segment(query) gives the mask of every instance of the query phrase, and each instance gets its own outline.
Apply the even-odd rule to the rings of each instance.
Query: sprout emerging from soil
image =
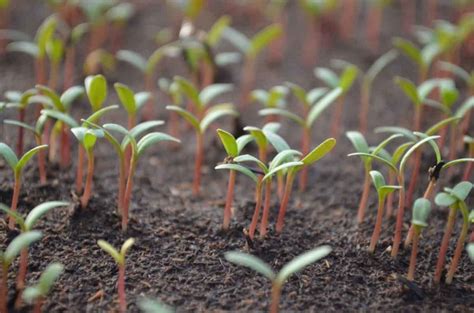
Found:
[[[253,139],[250,135],[243,135],[237,139],[231,134],[221,129],[217,129],[217,133],[221,142],[224,147],[226,151],[227,155],[225,162],[228,163],[232,163],[235,158],[240,155],[241,150]],[[231,208],[232,210],[233,197],[235,181],[236,174],[236,170],[230,170],[226,200],[224,211],[224,219],[222,228],[226,231],[229,227],[232,214]]]
[[[376,171],[370,171],[370,175],[373,183],[377,191],[378,197],[378,205],[376,222],[372,236],[369,249],[369,253],[374,253],[380,234],[381,230],[384,211],[385,202],[387,195],[401,188],[400,186],[387,185],[383,176],[380,172]]]
[[[0,203],[0,209],[6,213],[11,217],[15,219],[16,223],[20,226],[21,233],[32,231],[39,219],[46,214],[51,210],[55,208],[69,205],[69,202],[59,201],[50,201],[41,204],[32,209],[25,218],[24,218],[16,212],[12,211],[4,205]],[[20,293],[24,289],[27,272],[28,262],[28,250],[29,249],[25,248],[21,250],[18,274],[17,275],[17,289]],[[20,303],[21,302],[17,302],[16,307],[19,307]],[[17,298],[21,300],[21,295]]]
[[[302,88],[296,84],[288,83],[289,86],[293,93],[304,106],[304,112],[302,117],[286,109],[274,107],[272,108],[266,108],[259,111],[259,115],[268,116],[275,115],[279,115],[289,119],[295,122],[302,128],[301,151],[304,155],[308,153],[311,145],[311,130],[315,122],[319,117],[334,101],[340,97],[343,91],[339,87],[327,93],[325,88],[316,88],[307,92]],[[300,178],[300,191],[306,190],[308,169],[304,168],[301,173]]]
[[[431,202],[424,198],[418,198],[414,203],[412,213],[412,219],[411,221],[414,232],[412,249],[408,273],[408,280],[413,281],[415,273],[419,239],[422,230],[428,226],[427,221],[429,215],[431,211]]]
[[[12,170],[14,175],[14,183],[12,199],[10,210],[16,212],[20,194],[21,182],[21,177],[23,169],[32,157],[42,150],[49,147],[46,145],[37,146],[28,151],[19,159],[10,147],[4,143],[0,143],[0,154],[6,161]],[[14,228],[15,220],[12,216],[10,216],[9,223],[9,228],[12,229]]]
[[[303,270],[304,268],[321,259],[327,256],[332,250],[329,246],[322,246],[304,253],[296,257],[288,263],[277,273],[272,270],[271,266],[260,259],[252,255],[236,251],[232,252],[227,252],[225,255],[226,260],[238,265],[247,267],[267,277],[272,283],[272,291],[271,302],[269,312],[276,313],[279,311],[279,306],[282,290],[285,283],[291,275]]]
[[[336,65],[342,67],[342,71],[340,77],[330,69],[321,67],[314,68],[314,75],[332,89],[337,90],[338,87],[341,91],[339,96],[337,99],[336,107],[331,122],[331,136],[337,139],[339,136],[342,125],[341,126],[345,99],[345,97],[355,81],[359,73],[359,70],[356,66],[344,61],[336,61]]]
[[[237,116],[238,114],[235,110],[233,105],[229,103],[220,104],[209,107],[211,101],[219,95],[232,89],[232,85],[226,84],[214,84],[204,88],[200,93],[191,82],[176,76],[175,81],[178,85],[182,93],[188,97],[194,107],[194,114],[190,111],[174,105],[167,106],[166,109],[177,113],[194,128],[196,135],[196,150],[193,185],[192,189],[194,195],[200,194],[201,169],[204,157],[204,135],[209,126],[218,119],[227,116]]]
[[[4,251],[0,251],[0,260],[2,267],[2,279],[0,287],[0,312],[8,312],[7,304],[8,302],[8,272],[10,267],[13,262],[23,249],[27,248],[33,243],[41,239],[42,235],[40,231],[28,231],[30,232],[23,233],[14,238]]]
[[[438,194],[435,199],[437,205],[450,208],[448,219],[440,250],[436,267],[434,281],[439,284],[442,272],[446,258],[446,254],[458,211],[460,211],[462,215],[463,221],[461,232],[457,241],[456,248],[446,278],[446,283],[451,284],[461,256],[467,236],[470,222],[469,217],[469,212],[465,200],[468,196],[473,186],[471,182],[463,181],[455,186],[454,188],[444,188],[445,191]]]
[[[56,280],[61,276],[64,271],[64,266],[59,263],[50,263],[46,268],[41,275],[37,283],[37,284],[26,288],[23,294],[23,298],[26,302],[30,304],[34,303],[33,313],[42,313],[42,306],[44,301],[47,297],[53,287]]]
[[[277,24],[273,24],[266,27],[249,39],[243,34],[233,28],[228,27],[224,30],[223,35],[226,38],[238,48],[244,54],[245,58],[244,65],[242,69],[240,105],[246,107],[250,99],[250,93],[255,83],[256,69],[256,60],[261,51],[280,36],[282,32],[281,26]]]
[[[125,272],[126,258],[126,254],[135,242],[134,238],[128,238],[123,244],[119,252],[111,245],[107,242],[103,240],[98,240],[98,244],[100,248],[106,252],[113,258],[117,265],[119,270],[118,283],[118,288],[119,310],[121,313],[125,313],[127,309],[126,297],[125,284]]]

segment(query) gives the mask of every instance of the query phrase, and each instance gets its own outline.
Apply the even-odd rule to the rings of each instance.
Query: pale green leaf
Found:
[[[273,24],[266,27],[257,33],[251,40],[247,51],[247,55],[251,57],[255,57],[271,42],[278,38],[282,34],[282,30],[280,24]]]
[[[116,54],[116,58],[121,61],[125,62],[131,65],[143,73],[146,71],[147,65],[147,60],[144,58],[139,54],[133,51],[127,50],[119,50]]]
[[[263,275],[272,281],[275,279],[275,274],[269,265],[260,259],[252,255],[236,251],[235,251],[225,253],[226,260],[230,262],[238,265],[247,267]]]
[[[429,215],[431,211],[431,203],[428,199],[422,198],[418,198],[414,203],[412,213],[412,218],[411,223],[417,226],[422,227],[426,227],[428,226],[427,222]]]
[[[333,138],[328,138],[305,156],[303,158],[301,161],[306,165],[304,166],[308,166],[316,162],[322,158],[327,154],[334,148],[336,144],[336,140]]]
[[[33,148],[28,151],[21,157],[16,165],[15,170],[16,173],[20,173],[31,158],[35,155],[40,151],[48,148],[48,145],[41,145]]]
[[[15,169],[18,163],[18,159],[16,155],[10,147],[4,143],[0,143],[0,154],[7,162],[12,169],[13,170]]]
[[[313,106],[308,114],[306,125],[309,127],[311,127],[315,121],[320,115],[323,111],[336,101],[341,95],[343,92],[342,88],[337,87],[329,92],[323,97],[315,104]]]
[[[67,206],[71,203],[67,202],[61,201],[49,201],[41,204],[32,209],[25,219],[25,227],[27,231],[32,230],[38,220],[44,215],[54,208],[60,207],[63,206]]]
[[[124,264],[124,260],[121,254],[111,245],[107,242],[103,240],[98,240],[97,243],[101,249],[108,253],[115,261],[118,265],[122,265]]]
[[[137,107],[135,99],[135,95],[133,91],[127,86],[123,84],[119,83],[115,83],[114,86],[115,89],[122,105],[129,115],[133,115],[137,112]]]
[[[186,110],[178,106],[174,106],[170,105],[172,106],[166,106],[166,109],[177,113],[182,117],[197,131],[201,131],[201,127],[199,122],[198,120],[193,114]]]
[[[217,129],[217,133],[220,139],[220,140],[224,147],[228,156],[234,157],[238,156],[239,152],[237,142],[235,138],[232,134],[221,129]]]
[[[221,169],[232,170],[237,171],[245,175],[250,178],[256,183],[257,183],[258,179],[257,177],[252,171],[245,167],[241,165],[237,164],[230,163],[228,164],[221,164],[215,167],[216,170],[223,170]]]
[[[33,243],[41,239],[42,237],[42,233],[38,231],[31,231],[22,233],[14,238],[11,242],[7,247],[3,255],[3,261],[5,265],[10,266],[14,259],[19,255],[20,251],[28,247]]]

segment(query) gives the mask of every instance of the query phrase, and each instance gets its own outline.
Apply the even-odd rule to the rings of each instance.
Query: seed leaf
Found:
[[[398,55],[398,52],[394,50],[391,50],[381,56],[372,64],[368,70],[365,75],[366,79],[368,79],[371,84],[373,81],[380,72],[389,64],[393,61],[395,60]]]
[[[15,222],[19,225],[21,230],[24,231],[25,227],[25,223],[24,219],[18,212],[10,210],[10,208],[5,205],[6,204],[0,203],[0,210],[4,212],[13,218],[14,218]],[[1,255],[1,251],[0,253]]]
[[[452,205],[457,202],[457,199],[449,194],[445,192],[441,192],[437,194],[435,198],[435,202],[438,206],[447,207],[448,207]]]
[[[101,249],[108,253],[115,261],[118,265],[123,265],[124,263],[124,259],[122,255],[111,245],[107,242],[103,240],[98,240],[97,243]]]
[[[96,111],[86,119],[86,121],[94,123],[97,123],[102,116],[106,113],[112,110],[114,110],[118,108],[118,105],[112,105],[100,109]]]
[[[205,132],[209,125],[216,121],[218,119],[225,116],[236,116],[239,114],[238,113],[234,108],[232,104],[222,104],[220,105],[216,105],[211,108],[206,114],[200,123],[200,130],[203,134]]]
[[[209,105],[212,100],[221,95],[224,93],[229,92],[233,90],[233,85],[231,84],[213,84],[206,87],[199,93],[199,97],[200,101],[204,106]]]
[[[428,225],[427,223],[428,217],[431,211],[431,202],[428,200],[424,198],[418,198],[414,203],[413,208],[412,219],[411,223],[415,225],[421,227],[427,227]]]
[[[65,108],[70,108],[73,102],[84,94],[85,91],[83,87],[79,86],[74,86],[69,88],[64,92],[63,92],[60,98],[61,103],[63,104]]]
[[[463,201],[466,199],[470,192],[473,186],[472,183],[471,183],[467,181],[465,181],[458,183],[452,190],[451,192],[450,192],[452,196],[456,197],[458,200]]]
[[[301,168],[305,165],[303,162],[299,161],[290,161],[292,162],[287,162],[279,165],[270,170],[266,174],[263,178],[263,181],[267,181],[266,180],[271,178],[274,175],[283,170],[289,169],[293,169],[296,170]]]
[[[257,183],[258,179],[256,175],[250,170],[242,165],[236,164],[230,163],[232,164],[221,164],[215,167],[216,170],[226,169],[229,170],[234,170],[239,172],[245,175],[250,178],[256,183]]]
[[[303,154],[299,151],[290,149],[288,149],[278,153],[271,161],[269,169],[271,170],[285,162],[295,161],[296,157],[300,158]]]
[[[203,106],[200,100],[199,93],[195,86],[190,82],[182,77],[176,76],[174,79],[178,86],[180,91],[190,99],[193,103],[193,104],[199,108]]]
[[[372,179],[374,185],[378,193],[380,193],[380,187],[381,189],[384,185],[385,187],[385,180],[383,176],[380,172],[373,170],[369,173]]]
[[[41,146],[37,146],[26,152],[19,160],[15,168],[15,172],[18,173],[22,171],[24,167],[33,156],[37,154],[40,150],[43,150],[48,148],[48,145],[39,145]]]
[[[16,155],[10,147],[4,143],[0,143],[0,153],[7,162],[9,165],[13,170],[16,168],[18,161],[18,159]]]
[[[329,138],[315,148],[305,156],[303,157],[302,161],[306,167],[314,163],[322,158],[333,149],[336,144],[336,140],[333,138]]]
[[[107,96],[107,82],[104,76],[99,74],[100,75],[90,76],[86,77],[85,81],[86,91],[90,103],[94,112],[98,111],[102,106]]]
[[[274,147],[277,152],[279,152],[290,149],[290,148],[286,141],[279,135],[271,131],[263,130],[263,133],[270,144]]]
[[[41,114],[43,114],[49,117],[57,120],[67,124],[70,128],[79,127],[79,125],[69,114],[61,112],[56,110],[48,109],[43,109],[45,110],[41,110]]]
[[[3,263],[8,266],[10,265],[19,254],[22,249],[26,248],[35,242],[41,239],[42,233],[38,231],[30,231],[28,232],[22,233],[13,239],[6,249],[3,256]]]
[[[393,164],[388,160],[381,157],[380,156],[369,153],[362,153],[358,152],[356,153],[352,153],[347,156],[358,156],[366,158],[368,160],[373,159],[377,160],[381,162],[387,166],[394,171],[397,172],[398,170],[395,166],[394,164]]]
[[[133,51],[127,50],[119,50],[116,54],[116,58],[121,61],[128,63],[137,69],[142,73],[146,71],[147,64],[147,60],[144,58],[139,54]]]
[[[395,82],[405,94],[411,101],[413,104],[417,106],[422,104],[422,99],[420,99],[417,89],[416,85],[412,82],[407,79],[400,77],[396,76],[398,77],[395,77]]]
[[[7,47],[7,51],[16,52],[21,52],[26,54],[34,58],[37,58],[39,54],[39,50],[37,45],[31,42],[25,41],[18,41],[10,43],[9,43]]]
[[[190,112],[178,106],[170,105],[169,105],[165,107],[168,110],[173,111],[177,113],[181,116],[190,124],[194,127],[196,131],[200,131],[201,129],[200,124],[196,117]]]
[[[158,300],[154,300],[146,298],[143,299],[142,299],[138,302],[138,306],[143,313],[173,313],[175,312],[173,308],[165,304]]]
[[[315,120],[319,117],[322,112],[332,104],[340,97],[343,92],[343,88],[337,87],[328,93],[323,97],[315,104],[314,104],[309,113],[308,116],[306,123],[307,126],[311,127]]]
[[[319,67],[318,67],[314,69],[314,75],[328,86],[331,88],[335,89],[335,88],[339,87],[340,83],[339,78],[333,71],[327,68]]]
[[[408,150],[402,158],[399,166],[399,170],[402,174],[404,171],[405,165],[408,160],[410,155],[417,149],[422,145],[427,142],[432,141],[439,138],[441,136],[430,136],[420,140],[408,149]]]
[[[145,135],[137,144],[137,150],[139,158],[149,147],[150,147],[154,144],[163,141],[173,141],[178,143],[182,142],[180,140],[167,134],[159,132],[155,132]]]
[[[296,114],[289,111],[285,109],[277,108],[264,108],[266,109],[259,110],[258,113],[259,115],[264,116],[277,115],[282,116],[291,120],[295,122],[301,126],[305,126],[305,121],[300,117]]]
[[[115,83],[114,86],[115,89],[122,105],[129,115],[133,115],[136,113],[137,109],[137,104],[136,104],[134,92],[127,86],[123,84],[119,83]]]
[[[238,265],[247,267],[263,275],[272,281],[275,279],[275,274],[271,268],[267,263],[256,257],[252,255],[236,251],[233,251],[225,253],[225,259],[230,262]]]
[[[352,65],[346,68],[341,75],[340,79],[339,80],[339,87],[342,89],[343,93],[347,93],[349,89],[350,89],[358,75],[358,70],[356,66]]]
[[[263,49],[271,42],[280,36],[281,36],[282,32],[281,26],[278,24],[273,24],[266,27],[260,31],[251,39],[250,44],[248,48],[247,55],[253,58],[257,56],[260,52]]]
[[[393,41],[393,45],[404,54],[419,66],[423,66],[423,61],[422,57],[421,52],[413,43],[407,40],[402,38],[396,37]]]
[[[130,248],[134,245],[135,241],[135,239],[133,238],[128,238],[123,244],[121,248],[120,253],[123,258],[125,258],[126,254]]]
[[[26,231],[32,230],[36,223],[40,218],[51,210],[51,209],[63,206],[67,206],[71,203],[67,202],[61,201],[50,201],[41,204],[32,209],[25,219],[25,225]]]
[[[268,169],[266,165],[261,161],[255,157],[251,155],[247,154],[245,154],[234,158],[234,162],[241,163],[248,162],[252,162],[256,163],[259,168],[261,168],[264,173],[268,173]]]
[[[238,156],[239,152],[237,142],[234,136],[228,132],[225,132],[227,131],[221,129],[217,129],[217,133],[225,149],[228,156],[234,157]]]

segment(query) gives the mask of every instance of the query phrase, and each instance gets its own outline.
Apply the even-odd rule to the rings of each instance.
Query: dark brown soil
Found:
[[[181,149],[175,151],[164,145],[153,149],[139,164],[134,192],[130,229],[125,234],[120,231],[120,220],[115,214],[117,170],[116,158],[106,141],[98,145],[94,195],[87,210],[78,212],[72,207],[51,212],[37,227],[45,233],[42,241],[31,248],[28,281],[34,282],[48,263],[58,261],[65,265],[66,270],[45,305],[45,312],[113,312],[117,305],[116,287],[117,269],[112,260],[96,244],[97,239],[105,239],[117,247],[129,236],[137,239],[128,257],[126,286],[130,312],[138,311],[136,301],[143,296],[158,298],[182,312],[227,311],[265,311],[269,303],[270,282],[249,269],[233,266],[222,257],[227,250],[246,250],[246,240],[241,230],[248,226],[253,209],[253,190],[245,177],[237,177],[235,215],[230,232],[224,233],[220,230],[227,180],[226,173],[213,171],[213,166],[223,159],[225,153],[210,132],[208,138],[201,197],[192,198],[190,188],[193,164],[194,137],[183,128]],[[385,221],[379,246],[374,256],[368,254],[367,249],[375,217],[375,196],[373,191],[367,218],[362,226],[356,226],[355,217],[362,181],[362,166],[359,160],[344,157],[353,149],[342,136],[335,150],[310,171],[308,192],[302,194],[294,191],[286,219],[284,234],[275,236],[272,229],[266,240],[256,240],[250,252],[260,257],[278,269],[298,254],[323,244],[330,244],[334,250],[328,257],[289,279],[284,289],[281,304],[283,311],[388,311],[425,312],[437,311],[464,312],[474,309],[474,285],[473,266],[464,254],[452,285],[433,286],[433,273],[447,213],[445,209],[435,208],[430,220],[430,225],[423,234],[418,261],[415,286],[409,286],[396,277],[406,275],[410,251],[402,251],[396,260],[391,259],[388,250],[395,221]],[[395,75],[414,77],[414,68],[404,58],[400,58],[376,81],[369,127],[388,125],[411,126],[411,106],[392,83],[391,78]],[[310,70],[300,64],[299,57],[305,21],[293,4],[290,11],[289,52],[282,66],[270,68],[261,62],[258,69],[258,87],[267,88],[284,81],[294,81],[308,88],[318,83]],[[64,171],[54,167],[49,169],[49,185],[38,186],[36,167],[32,165],[26,171],[19,208],[22,213],[47,200],[73,200],[74,168]],[[133,19],[126,31],[125,48],[149,53],[154,50],[153,36],[159,29],[172,21],[162,5],[152,2]],[[30,88],[33,84],[32,65],[27,56],[9,55],[0,62],[0,91]],[[361,32],[358,39],[349,45],[335,41],[323,51],[319,65],[327,65],[331,58],[346,59],[366,69],[374,58],[367,52]],[[17,0],[14,6],[11,27],[32,33],[49,11],[38,1]],[[389,48],[391,35],[400,34],[400,8],[387,9],[384,21],[382,44],[384,51]],[[344,125],[345,130],[357,128],[358,91],[354,89],[347,98]],[[126,65],[121,64],[114,79],[129,84],[137,90],[141,88],[141,77]],[[2,159],[0,202],[10,203],[12,176]],[[329,136],[329,113],[315,126],[313,145]],[[284,121],[281,133],[293,147],[298,147],[298,128]],[[256,104],[242,112],[243,125],[261,125]],[[199,25],[209,25],[221,11],[216,9],[205,14]],[[248,32],[252,31],[244,17],[236,17],[233,25]],[[1,140],[13,144],[16,131],[4,128]],[[4,224],[0,230],[1,248],[8,242]],[[78,118],[83,116],[86,105],[81,103],[74,111]],[[109,120],[124,121],[124,112],[111,114]],[[160,117],[166,119],[165,100],[159,103]],[[174,66],[165,66],[165,76],[175,75]],[[438,116],[429,111],[426,124],[436,121]],[[278,208],[275,198],[271,218],[272,227]],[[442,181],[440,185],[449,186],[458,181],[457,175],[450,182]],[[425,156],[424,170],[432,163],[430,156]],[[383,138],[369,135],[372,144]],[[90,300],[97,292],[103,292],[103,297]],[[449,251],[450,257],[456,241],[454,236]],[[407,212],[404,233],[408,228],[409,217]],[[424,176],[418,191],[422,190],[426,180]],[[10,287],[15,282],[11,270]],[[112,95],[107,103],[113,104],[115,99]],[[231,71],[238,77],[238,67]]]

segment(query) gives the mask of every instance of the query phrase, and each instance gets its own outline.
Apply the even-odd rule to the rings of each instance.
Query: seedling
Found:
[[[327,256],[332,251],[331,247],[325,245],[306,252],[296,257],[291,261],[282,267],[279,273],[275,273],[272,269],[270,265],[258,258],[252,255],[236,251],[226,253],[225,257],[228,261],[238,265],[247,267],[261,274],[269,279],[272,283],[271,302],[269,311],[272,313],[277,313],[279,310],[279,306],[282,290],[286,282],[290,276],[302,270],[313,263]]]
[[[262,89],[257,89],[252,91],[251,96],[251,100],[259,102],[264,108],[273,109],[278,108],[283,109],[286,105],[286,97],[288,94],[288,88],[285,86],[275,86],[267,91]],[[276,122],[275,115],[267,115],[266,122]]]
[[[209,126],[219,118],[227,116],[234,116],[238,115],[232,104],[228,103],[220,104],[209,107],[210,102],[216,97],[222,93],[230,90],[232,85],[224,84],[216,84],[206,87],[200,92],[188,81],[182,78],[176,77],[175,81],[179,86],[180,90],[189,98],[195,110],[195,114],[178,106],[171,105],[166,107],[166,109],[177,113],[184,119],[194,128],[196,135],[196,150],[193,185],[193,194],[197,196],[200,192],[201,170],[204,157],[204,135]]]
[[[28,151],[19,159],[10,147],[4,143],[0,143],[0,154],[6,161],[12,170],[14,175],[14,183],[12,199],[10,210],[16,212],[20,194],[21,182],[21,177],[23,169],[32,157],[42,150],[49,147],[46,145],[37,146]],[[15,220],[14,218],[10,217],[9,222],[9,229],[14,229]]]
[[[152,95],[148,92],[143,92],[135,93],[127,86],[123,84],[119,83],[115,83],[114,87],[121,103],[123,107],[127,113],[128,117],[128,129],[131,129],[136,126],[137,120],[137,114],[138,112],[148,100]]]
[[[12,211],[4,205],[0,203],[0,209],[6,213],[11,217],[15,219],[16,223],[20,226],[21,233],[26,233],[32,231],[36,225],[39,219],[46,214],[51,210],[55,208],[69,205],[69,202],[59,201],[50,201],[41,204],[32,209],[25,218],[24,218],[16,212]],[[29,249],[25,248],[21,250],[19,266],[17,277],[17,289],[20,293],[24,289],[27,272],[28,262],[28,250]],[[18,302],[16,306],[21,305]],[[21,300],[21,297],[17,298]]]
[[[0,261],[2,265],[2,279],[0,287],[0,312],[8,312],[7,304],[8,302],[8,272],[10,267],[13,262],[23,249],[27,248],[33,243],[41,239],[42,235],[40,231],[32,231],[23,233],[14,238],[4,251],[0,251]]]
[[[359,131],[365,135],[367,131],[369,109],[371,100],[372,88],[375,79],[382,70],[395,60],[398,55],[397,51],[391,50],[379,57],[369,68],[362,76],[362,82],[360,94],[361,107],[359,113]]]
[[[126,258],[126,254],[135,242],[134,238],[128,238],[123,244],[119,252],[111,245],[107,242],[103,240],[98,240],[98,244],[100,248],[106,252],[113,258],[117,265],[119,270],[118,283],[119,312],[123,313],[126,312],[127,308],[125,286],[125,272]]]
[[[342,125],[342,116],[344,107],[345,97],[355,81],[359,73],[359,71],[356,66],[346,62],[336,62],[339,63],[343,63],[342,66],[343,67],[341,75],[339,76],[334,72],[327,68],[318,67],[314,69],[314,75],[319,79],[323,81],[326,85],[332,89],[340,88],[341,90],[339,97],[337,99],[336,107],[332,118],[331,125],[331,129],[332,137],[338,139]]]
[[[137,141],[136,138],[143,132],[152,127],[162,124],[162,121],[152,121],[140,124],[128,131],[123,127],[117,124],[106,124],[103,126],[106,130],[118,132],[125,136],[119,148],[117,139],[114,142],[109,134],[106,138],[114,145],[117,152],[119,153],[119,159],[122,159],[122,164],[128,147],[131,146],[131,156],[127,173],[122,176],[119,187],[119,198],[121,193],[120,190],[122,188],[123,196],[119,210],[122,215],[122,230],[127,230],[129,211],[133,188],[133,179],[138,161],[143,154],[154,144],[164,141],[173,141],[179,143],[181,142],[177,139],[162,132],[155,132],[149,133]],[[124,177],[127,177],[127,182],[124,190]],[[118,152],[120,148],[121,153]]]
[[[86,56],[83,65],[83,73],[86,75],[95,75],[100,73],[107,74],[107,76],[111,75],[115,70],[117,65],[117,61],[114,55],[107,51],[102,49],[98,49],[91,52]]]
[[[377,191],[378,197],[378,205],[376,222],[372,236],[369,249],[369,253],[374,253],[380,234],[381,230],[383,217],[384,213],[384,208],[387,195],[401,188],[400,186],[386,185],[385,180],[383,176],[380,172],[372,170],[374,171],[370,171],[370,175],[373,183]]]
[[[48,86],[53,90],[57,89],[57,84],[59,73],[61,63],[64,57],[65,44],[62,39],[58,38],[59,37],[52,36],[47,43],[46,50],[49,61],[50,68],[49,69],[49,77]]]
[[[279,115],[287,118],[298,124],[302,129],[301,152],[305,155],[308,153],[311,145],[311,130],[314,123],[324,111],[326,109],[337,99],[342,95],[342,89],[338,87],[327,93],[325,88],[316,88],[307,92],[299,86],[288,82],[288,84],[293,93],[303,105],[304,109],[304,115],[300,116],[288,110],[280,108],[266,108],[259,111],[259,115],[267,116],[272,115]],[[300,191],[305,191],[307,183],[308,168],[304,168],[301,173],[300,178]]]
[[[155,300],[148,298],[143,298],[145,299],[141,299],[138,303],[138,306],[140,309],[142,313],[174,313],[175,311],[173,308],[165,304],[159,300]]]
[[[387,6],[391,4],[392,0],[373,0],[368,2],[370,5],[367,19],[366,30],[367,39],[371,50],[374,54],[379,50],[379,42],[381,26],[383,19],[383,11]]]
[[[240,103],[243,107],[247,106],[250,99],[250,93],[254,86],[256,77],[256,61],[258,56],[262,50],[281,35],[282,31],[281,26],[277,24],[273,24],[266,27],[249,39],[245,35],[230,27],[228,27],[224,30],[223,35],[226,38],[238,48],[244,54],[245,58],[244,65],[242,69]]]
[[[227,154],[225,161],[227,163],[232,163],[235,158],[240,155],[241,150],[253,139],[250,135],[243,135],[237,139],[231,134],[221,129],[217,129],[217,133],[220,140]],[[226,200],[224,211],[224,219],[222,228],[226,231],[229,227],[232,213],[231,210],[233,201],[234,187],[235,183],[236,171],[234,170],[230,170]]]
[[[64,266],[61,264],[56,262],[48,265],[41,275],[37,283],[37,284],[26,288],[23,294],[23,298],[27,303],[32,304],[34,303],[33,313],[42,313],[42,306],[44,301],[52,290],[54,284],[64,271]]]
[[[455,222],[457,213],[459,210],[461,212],[463,219],[462,229],[457,242],[456,247],[446,278],[446,283],[451,284],[454,275],[457,268],[468,232],[470,220],[469,219],[469,212],[465,200],[469,194],[473,186],[471,182],[463,181],[455,186],[454,188],[444,188],[445,191],[438,194],[435,199],[437,205],[450,208],[448,219],[442,241],[436,267],[434,281],[440,283],[442,271],[443,270],[450,239]]]
[[[427,221],[429,215],[431,210],[431,202],[424,198],[418,198],[414,203],[412,214],[412,221],[411,221],[414,232],[413,242],[408,273],[408,280],[413,281],[415,273],[418,248],[419,237],[423,229],[428,226]]]
[[[75,67],[76,57],[78,45],[81,40],[89,30],[89,25],[86,23],[81,23],[67,30],[67,37],[65,41],[65,47],[63,85],[63,89],[66,90],[74,85],[75,73]]]
[[[104,0],[100,1],[79,1],[78,4],[85,16],[90,27],[88,47],[88,53],[96,50],[103,46],[108,36],[108,20],[106,14],[107,11],[113,7],[117,3],[113,0]]]

